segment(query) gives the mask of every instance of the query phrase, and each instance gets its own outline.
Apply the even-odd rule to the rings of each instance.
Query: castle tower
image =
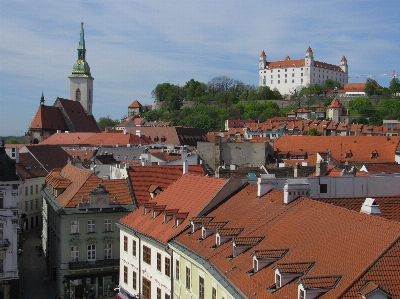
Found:
[[[79,43],[78,49],[78,58],[73,67],[71,76],[69,76],[70,82],[70,100],[79,101],[87,114],[92,116],[93,96],[93,82],[94,78],[91,76],[90,69],[89,65],[86,60],[86,52],[84,34],[83,21],[81,27]]]
[[[347,60],[345,56],[343,56],[341,60],[341,62],[340,66],[344,73],[345,72],[347,75],[348,73],[348,69]]]
[[[310,67],[314,65],[314,59],[312,50],[309,46],[306,52],[305,62],[305,66],[306,66]]]
[[[266,55],[264,51],[265,50],[263,50],[260,56],[259,65],[259,70],[264,70],[266,67]]]

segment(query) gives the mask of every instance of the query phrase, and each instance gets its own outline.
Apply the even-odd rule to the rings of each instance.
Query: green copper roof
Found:
[[[72,71],[72,75],[69,77],[91,77],[90,69],[89,65],[85,59],[86,52],[84,34],[83,22],[82,21],[81,26],[81,27],[79,43],[77,51],[78,51],[78,58],[74,65]]]

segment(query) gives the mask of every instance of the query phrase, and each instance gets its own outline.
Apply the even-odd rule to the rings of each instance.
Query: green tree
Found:
[[[14,136],[11,136],[7,138],[5,142],[7,144],[21,144],[25,142],[23,141],[21,142],[18,138]]]
[[[370,78],[369,77],[366,81],[366,84],[364,88],[364,92],[368,94],[369,95],[373,95],[379,93],[379,91],[381,88],[379,84],[374,80]]]
[[[198,101],[207,95],[207,85],[204,83],[197,81],[196,82],[193,78],[187,82],[183,88],[183,89],[185,93],[185,100],[194,101]]]
[[[271,87],[265,86],[260,86],[258,92],[258,99],[261,100],[269,100],[274,99],[274,92],[269,88]]]
[[[354,100],[350,101],[349,105],[349,109],[355,111],[356,111],[361,114],[368,114],[373,110],[371,101],[368,97],[360,96],[361,97],[356,97]]]
[[[297,108],[300,108],[304,100],[303,95],[304,92],[302,87],[300,86],[294,89],[289,91],[291,95],[290,96],[290,101],[291,101],[295,104]]]
[[[312,128],[308,130],[307,135],[308,136],[318,136],[322,135],[321,132],[317,132],[319,131],[315,128]]]
[[[382,114],[382,118],[385,119],[400,119],[400,100],[396,99],[389,99],[391,100],[386,100],[382,101],[380,105],[380,109]]]
[[[101,132],[105,130],[105,127],[109,126],[112,127],[119,123],[119,120],[113,120],[109,117],[111,116],[106,116],[108,117],[100,117],[97,123],[98,126]]]
[[[398,78],[394,76],[391,81],[389,85],[389,90],[391,93],[391,94],[396,96],[399,92],[400,94],[400,82],[399,78]]]
[[[359,117],[356,119],[356,122],[359,124],[369,124],[369,120],[364,116],[363,115]]]
[[[167,83],[163,83],[157,85],[155,89],[151,93],[157,102],[161,102],[163,109],[169,111],[178,110],[182,107],[182,103],[184,99],[184,90],[180,86]]]
[[[380,126],[382,125],[383,121],[382,115],[380,111],[375,111],[369,118],[369,122],[371,125]]]

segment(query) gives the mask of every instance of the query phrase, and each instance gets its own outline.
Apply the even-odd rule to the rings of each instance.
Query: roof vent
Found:
[[[360,212],[375,216],[380,216],[381,214],[380,208],[379,206],[374,198],[366,198],[360,210]]]

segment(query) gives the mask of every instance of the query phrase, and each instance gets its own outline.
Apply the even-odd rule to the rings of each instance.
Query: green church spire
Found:
[[[89,65],[86,60],[86,52],[84,34],[83,22],[81,22],[81,26],[79,43],[78,48],[78,58],[73,67],[71,76],[69,77],[91,77],[90,69]]]
[[[78,59],[81,60],[85,60],[85,51],[86,53],[85,44],[84,33],[83,22],[81,22],[81,27],[80,36],[79,45],[77,51],[78,49]]]

